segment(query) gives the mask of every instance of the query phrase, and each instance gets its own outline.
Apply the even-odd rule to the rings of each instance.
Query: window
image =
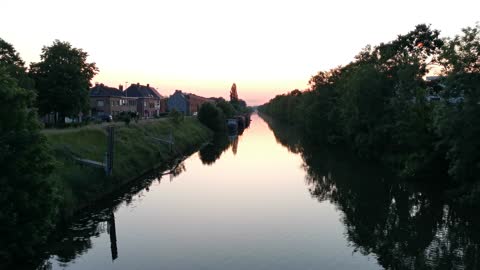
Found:
[[[104,101],[102,100],[97,100],[97,107],[103,107],[104,105]]]

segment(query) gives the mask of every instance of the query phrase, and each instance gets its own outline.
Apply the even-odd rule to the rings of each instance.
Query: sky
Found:
[[[321,1],[294,0],[282,1],[243,0],[239,1],[193,0],[150,1],[146,0],[125,1],[75,0],[64,1],[50,0],[2,0],[0,7],[0,37],[13,45],[27,64],[39,61],[42,47],[51,45],[55,39],[70,42],[74,47],[81,48],[89,54],[89,61],[95,62],[100,71],[92,81],[114,86],[137,83],[154,85],[163,95],[170,95],[177,89],[208,97],[214,96],[228,98],[231,85],[236,82],[238,95],[250,105],[260,105],[276,95],[296,89],[302,90],[308,88],[308,80],[319,71],[347,64],[367,44],[375,45],[395,39],[398,34],[405,34],[421,23],[431,24],[433,28],[440,30],[443,37],[452,37],[460,32],[462,28],[475,25],[480,19],[480,0],[434,1],[405,0],[401,1],[375,0],[353,1],[349,0]]]

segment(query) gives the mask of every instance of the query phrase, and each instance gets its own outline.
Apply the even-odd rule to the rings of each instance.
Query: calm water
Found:
[[[240,137],[216,138],[215,143],[190,156],[172,174],[159,177],[152,176],[138,182],[122,195],[79,217],[67,231],[58,233],[60,239],[47,251],[50,257],[44,264],[45,269],[331,269],[381,269],[385,268],[404,269],[450,269],[455,268],[476,269],[479,265],[479,222],[465,219],[434,194],[427,194],[405,184],[394,180],[374,166],[361,163],[337,151],[309,147],[291,130],[269,124],[255,114],[250,127]]]

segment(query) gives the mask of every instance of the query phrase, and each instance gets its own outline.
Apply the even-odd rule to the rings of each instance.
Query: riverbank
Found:
[[[193,118],[186,118],[178,123],[165,119],[144,123],[115,126],[114,157],[112,176],[106,176],[103,169],[83,165],[74,160],[75,157],[103,162],[107,148],[107,132],[104,126],[89,126],[76,129],[62,130],[58,132],[47,131],[45,135],[55,155],[56,165],[50,180],[58,183],[60,199],[60,216],[62,220],[71,216],[76,212],[118,189],[147,172],[164,165],[168,164],[199,147],[203,143],[211,139],[212,132],[197,120]],[[175,143],[172,150],[169,144],[163,143],[152,138],[166,139],[172,134]]]

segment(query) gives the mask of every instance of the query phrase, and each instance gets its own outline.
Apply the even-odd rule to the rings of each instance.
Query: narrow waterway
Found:
[[[49,258],[42,267],[46,269],[314,269],[380,269],[387,268],[404,269],[428,266],[433,269],[460,265],[478,267],[475,258],[478,254],[478,235],[472,235],[469,223],[465,225],[462,219],[452,217],[452,210],[440,200],[432,198],[401,183],[390,183],[378,169],[360,163],[352,164],[335,153],[310,151],[289,130],[273,127],[257,115],[253,115],[251,125],[241,136],[217,139],[214,144],[192,155],[177,168],[174,174],[142,180],[128,192],[99,208],[82,214],[65,232],[59,232],[59,239],[48,252]],[[449,238],[453,229],[464,238]],[[462,254],[472,254],[468,258]]]

